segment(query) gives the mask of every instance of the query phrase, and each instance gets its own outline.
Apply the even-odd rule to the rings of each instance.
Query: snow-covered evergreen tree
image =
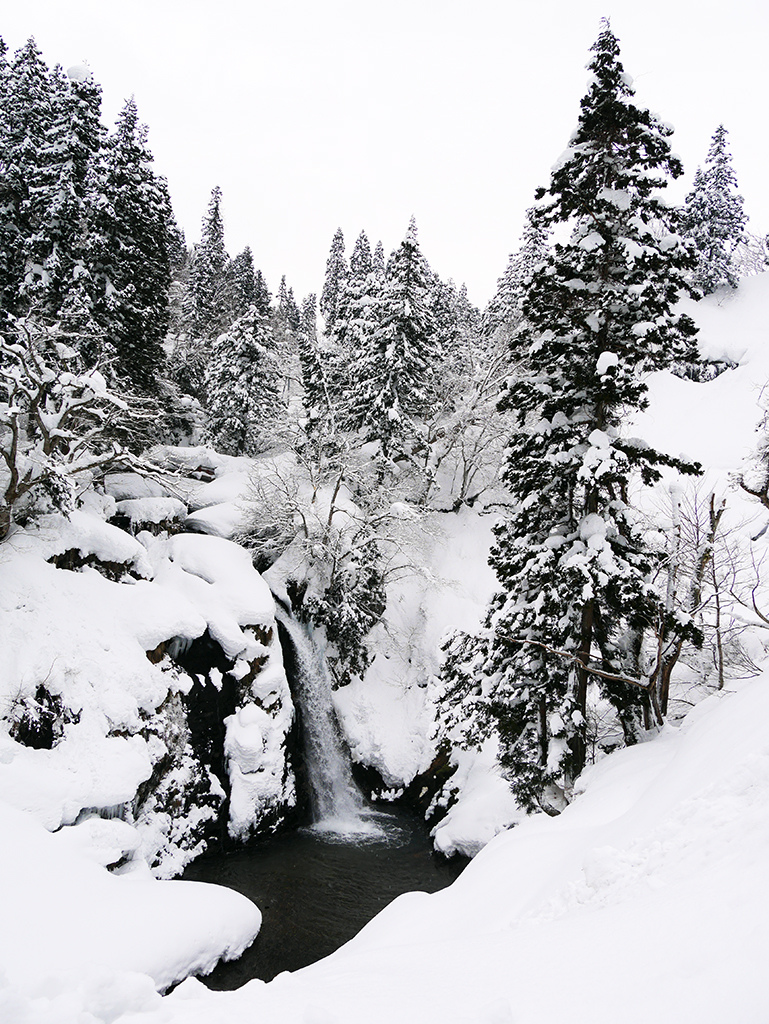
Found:
[[[372,439],[378,439],[385,461],[403,454],[409,437],[414,435],[416,421],[428,408],[433,373],[436,369],[435,324],[431,299],[432,274],[419,248],[415,221],[412,217],[405,237],[389,260],[384,288],[378,304],[377,323],[372,345],[360,365],[360,396],[366,412],[365,427]]]
[[[534,206],[528,209],[519,249],[510,256],[505,272],[498,281],[497,290],[484,315],[483,332],[488,343],[498,331],[502,332],[502,342],[509,345],[513,333],[522,319],[523,302],[531,276],[547,257],[550,231]]]
[[[175,337],[171,363],[173,378],[181,389],[205,403],[204,377],[209,354],[214,341],[237,316],[233,311],[233,299],[231,283],[227,270],[230,263],[225,247],[224,228],[221,210],[222,196],[221,190],[217,185],[212,191],[207,210],[202,219],[200,241],[192,250],[174,332]]]
[[[254,300],[258,311],[262,316],[269,317],[271,313],[272,303],[272,297],[263,274],[260,270],[256,270],[255,275],[255,285]]]
[[[236,319],[256,303],[256,281],[253,257],[250,247],[246,246],[227,266],[228,305],[230,307],[232,319]]]
[[[253,306],[214,341],[205,372],[205,384],[209,417],[206,438],[217,450],[232,455],[252,455],[264,450],[277,418],[278,400],[277,368],[270,350],[269,324]]]
[[[8,63],[4,47],[0,63],[0,202],[0,316],[8,318],[25,312],[29,304],[22,293],[25,274],[27,240],[32,236],[35,226],[35,201],[38,189],[42,187],[43,154],[54,117],[54,96],[51,76],[34,39],[30,38],[14,55],[12,61]]]
[[[692,625],[666,607],[649,581],[657,556],[645,546],[643,531],[629,502],[632,482],[655,482],[663,464],[691,472],[694,468],[621,434],[627,412],[647,405],[645,373],[683,359],[695,360],[694,323],[674,308],[692,263],[685,246],[673,229],[672,215],[657,193],[683,170],[668,146],[671,130],[633,102],[633,90],[620,62],[618,42],[604,21],[590,61],[591,81],[571,144],[539,194],[543,224],[565,226],[572,232],[531,275],[522,306],[523,319],[512,345],[528,356],[511,379],[500,406],[516,415],[518,426],[510,438],[505,476],[512,495],[513,516],[499,529],[492,561],[502,588],[491,606],[485,637],[454,639],[447,665],[447,703],[474,707],[481,728],[496,727],[501,739],[501,761],[523,806],[556,808],[585,763],[588,685],[595,682],[615,705],[628,742],[634,741],[646,699],[655,700],[655,667],[643,663],[642,636],[653,629],[661,646]]]
[[[348,269],[345,256],[345,245],[342,229],[338,228],[334,235],[327,263],[324,283],[320,299],[320,310],[325,322],[326,330],[330,331],[334,326],[339,300],[348,276]]]
[[[326,379],[318,348],[317,327],[316,296],[312,294],[307,296],[302,305],[298,335],[298,348],[303,390],[303,403],[306,414],[306,430],[309,436],[316,433],[320,425],[330,415],[330,409]]]
[[[67,78],[55,71],[53,115],[41,155],[41,175],[31,201],[33,222],[25,246],[25,275],[22,289],[30,304],[36,307],[38,314],[53,318],[62,310],[72,290],[77,291],[79,278],[89,275],[85,237],[89,229],[89,189],[106,134],[100,121],[101,89],[86,68],[71,68]]]
[[[370,246],[366,232],[362,231],[356,241],[350,260],[349,273],[339,296],[336,315],[333,326],[327,333],[329,346],[328,379],[331,400],[337,411],[336,420],[345,427],[354,429],[361,426],[369,410],[365,407],[360,389],[361,371],[373,355],[375,331],[377,324],[380,278],[374,273]]]
[[[682,216],[684,232],[693,241],[697,256],[695,281],[706,296],[725,284],[736,289],[739,278],[733,257],[737,246],[743,241],[747,219],[743,209],[743,198],[737,191],[737,181],[727,143],[727,131],[721,124],[712,137],[704,168],[697,169],[692,190],[687,196]]]
[[[221,210],[222,192],[218,185],[212,191],[207,211],[203,218],[200,243],[194,248],[192,260],[191,277],[192,316],[191,333],[195,338],[213,340],[227,326],[229,307],[227,296],[226,270],[229,260],[225,247],[223,218]]]
[[[141,392],[156,392],[165,361],[163,344],[169,321],[169,294],[175,227],[166,182],[152,170],[152,156],[147,146],[147,128],[140,123],[135,102],[131,99],[126,102],[105,148],[103,163],[90,182],[90,229],[85,248],[85,258],[90,271],[93,316],[103,331],[107,346],[116,356],[115,373]]]

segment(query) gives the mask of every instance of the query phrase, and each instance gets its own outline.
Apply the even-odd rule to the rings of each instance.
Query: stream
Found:
[[[292,618],[285,609],[278,607],[275,613],[284,632],[284,656],[302,729],[304,762],[312,821],[310,826],[233,851],[204,856],[186,868],[183,878],[226,885],[249,897],[263,912],[262,930],[252,946],[235,962],[221,964],[203,981],[213,989],[234,989],[255,978],[269,981],[281,972],[297,970],[327,956],[350,939],[396,896],[409,891],[433,892],[453,882],[466,863],[458,857],[449,862],[433,853],[427,826],[416,814],[400,808],[379,812],[370,807],[354,782],[349,755],[334,712],[331,679],[322,645],[309,629]]]
[[[234,989],[257,977],[267,982],[283,971],[294,971],[329,955],[352,937],[396,896],[408,891],[434,892],[450,884],[461,873],[466,861],[458,857],[448,861],[433,854],[426,826],[418,816],[400,808],[373,816],[379,828],[371,835],[344,835],[311,827],[254,844],[246,849],[206,856],[192,863],[183,874],[184,879],[218,883],[234,888],[254,901],[263,913],[262,930],[252,946],[236,961],[220,964],[203,982],[216,990]]]

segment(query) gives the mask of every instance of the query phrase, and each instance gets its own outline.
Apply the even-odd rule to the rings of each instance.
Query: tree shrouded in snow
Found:
[[[172,254],[175,243],[175,227],[166,182],[152,170],[152,156],[147,147],[147,128],[140,123],[135,102],[130,98],[119,115],[115,131],[108,140],[102,165],[94,177],[91,220],[92,226],[85,248],[91,279],[89,287],[94,318],[103,331],[108,347],[116,359],[115,372],[139,391],[149,393],[156,392],[165,359],[163,344],[169,321],[169,296]]]
[[[683,214],[683,224],[686,235],[693,240],[697,256],[696,282],[706,296],[722,285],[737,287],[739,276],[733,260],[735,250],[744,239],[747,219],[743,209],[743,198],[737,191],[737,181],[727,144],[727,131],[721,124],[714,133],[703,168],[697,169],[692,190],[686,198]]]
[[[528,283],[533,273],[547,257],[550,230],[538,215],[537,207],[532,207],[527,211],[520,249],[511,255],[505,272],[498,282],[496,294],[490,303],[484,318],[484,336],[490,340],[500,328],[505,332],[505,340],[509,342],[511,334],[518,326],[522,317],[522,307]]]
[[[505,477],[512,494],[513,515],[498,531],[492,562],[502,588],[490,607],[485,635],[478,639],[456,637],[450,645],[446,674],[446,703],[476,708],[481,731],[492,726],[500,733],[502,762],[522,806],[558,808],[585,763],[588,686],[595,683],[616,709],[627,742],[634,742],[640,725],[660,718],[657,689],[666,649],[684,630],[695,636],[691,622],[668,609],[650,581],[658,556],[647,548],[638,518],[628,501],[631,482],[653,483],[664,465],[690,472],[696,468],[621,435],[624,416],[647,405],[645,373],[696,357],[693,321],[674,310],[692,262],[657,191],[683,171],[667,143],[671,130],[633,102],[633,90],[619,60],[618,42],[604,21],[589,66],[592,78],[570,146],[553,171],[549,187],[539,191],[541,223],[570,229],[569,241],[559,243],[529,279],[522,305],[523,318],[511,345],[523,357],[499,404],[518,419],[509,443]],[[655,636],[656,658],[642,642],[649,632]]]
[[[338,228],[334,235],[327,263],[324,283],[320,299],[320,310],[325,322],[326,329],[331,330],[334,325],[342,292],[348,276],[348,269],[345,257],[345,245],[342,229]]]
[[[406,235],[389,260],[379,306],[376,329],[372,339],[373,344],[360,363],[361,398],[367,410],[366,426],[372,437],[380,442],[382,454],[389,460],[402,455],[408,438],[414,431],[414,421],[426,412],[429,404],[431,383],[436,363],[435,340],[436,329],[431,299],[432,275],[419,247],[415,222],[412,218]]]
[[[303,390],[303,403],[306,413],[306,432],[310,435],[314,434],[322,421],[328,417],[330,411],[328,394],[325,376],[318,349],[317,329],[316,296],[312,294],[307,296],[302,305],[298,335],[298,350]]]
[[[222,190],[217,186],[212,191],[207,212],[203,219],[200,244],[194,248],[192,264],[193,334],[200,338],[214,339],[226,326],[227,304],[225,272],[228,262],[224,239],[224,228],[221,210]]]
[[[232,455],[256,454],[266,446],[265,440],[277,417],[278,398],[277,369],[270,351],[269,325],[253,306],[214,342],[206,369],[205,379],[209,416],[207,435],[209,442],[220,451]]]
[[[77,291],[80,278],[88,276],[87,250],[83,243],[88,227],[91,175],[97,165],[105,134],[100,121],[101,89],[84,68],[78,68],[76,77],[60,81],[54,95],[53,118],[41,156],[41,173],[32,202],[33,229],[27,238],[25,247],[26,263],[23,292],[41,314],[54,317],[59,313],[73,291]]]
[[[232,296],[227,274],[229,259],[225,246],[224,227],[221,210],[222,192],[217,185],[212,191],[207,210],[202,220],[200,242],[192,250],[185,297],[182,305],[179,335],[173,354],[174,376],[181,388],[200,399],[204,400],[204,378],[208,358],[213,342],[235,317],[231,317]]]
[[[355,428],[362,426],[368,411],[360,386],[362,371],[373,348],[379,310],[378,301],[382,280],[373,270],[369,241],[365,232],[361,232],[356,241],[350,260],[349,274],[340,294],[334,326],[329,332],[330,349],[329,384],[332,400],[337,408],[340,422]]]

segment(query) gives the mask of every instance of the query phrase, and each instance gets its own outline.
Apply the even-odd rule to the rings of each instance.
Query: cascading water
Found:
[[[344,834],[380,833],[379,829],[371,819],[372,814],[352,777],[349,754],[341,736],[332,700],[332,683],[324,655],[304,626],[278,607],[276,616],[290,638],[294,653],[296,676],[294,683],[294,694],[302,718],[305,762],[315,829]]]
[[[302,718],[306,772],[315,824],[236,850],[200,858],[185,870],[184,878],[227,885],[247,895],[264,911],[263,928],[253,945],[237,961],[221,964],[203,981],[214,989],[233,989],[257,977],[269,981],[284,971],[300,969],[332,952],[351,938],[393,898],[410,891],[433,892],[450,883],[462,870],[461,858],[441,862],[432,854],[425,822],[402,807],[384,813],[368,808],[352,777],[349,753],[343,741],[334,712],[331,680],[321,644],[315,643],[311,633],[278,604],[276,613],[284,640],[291,644],[292,692]]]

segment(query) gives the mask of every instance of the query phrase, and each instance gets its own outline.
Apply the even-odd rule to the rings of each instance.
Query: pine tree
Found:
[[[131,98],[126,103],[118,119],[114,133],[108,139],[102,164],[90,183],[90,229],[86,247],[85,261],[90,270],[93,317],[104,333],[106,351],[115,353],[114,372],[142,393],[155,393],[166,360],[163,345],[169,320],[169,294],[175,227],[166,182],[152,170],[152,156],[147,146],[147,128],[140,123],[135,102]]]
[[[360,367],[361,399],[367,410],[365,425],[371,437],[378,439],[385,461],[400,457],[408,446],[407,438],[414,436],[417,419],[426,411],[430,398],[430,387],[437,360],[435,344],[435,324],[431,304],[432,274],[418,246],[415,220],[412,218],[404,240],[392,255],[387,267],[386,279],[379,306],[373,343]]]
[[[212,191],[207,210],[201,225],[201,240],[193,249],[190,257],[185,292],[181,300],[172,359],[173,378],[182,391],[192,395],[205,405],[206,399],[204,381],[206,367],[214,341],[237,316],[233,309],[234,300],[231,276],[227,273],[230,262],[225,248],[224,227],[221,211],[222,195],[221,190],[217,185]]]
[[[326,267],[326,274],[320,300],[320,310],[325,322],[327,332],[333,329],[337,313],[338,304],[348,276],[348,269],[345,257],[345,245],[342,231],[339,227],[334,235]]]
[[[0,101],[0,313],[8,327],[8,317],[24,314],[29,304],[22,293],[25,274],[26,241],[32,235],[35,225],[35,196],[42,183],[43,151],[53,120],[54,97],[51,76],[34,39],[30,38],[15,54],[9,66],[3,49],[0,70],[2,74]]]
[[[522,235],[520,248],[510,256],[505,272],[499,280],[496,293],[485,313],[483,331],[485,338],[489,343],[497,331],[502,331],[502,341],[509,345],[513,333],[520,323],[523,315],[523,302],[529,282],[534,272],[547,258],[550,231],[538,214],[536,207],[531,207],[526,214],[526,221]]]
[[[737,182],[727,145],[727,131],[721,124],[714,133],[707,155],[704,169],[697,169],[692,190],[686,198],[682,216],[684,233],[693,241],[697,256],[695,281],[706,296],[724,285],[737,288],[739,277],[733,259],[736,247],[744,240],[747,217],[743,210],[743,197],[737,193]]]
[[[205,384],[209,417],[206,438],[217,450],[230,455],[255,455],[264,449],[277,416],[278,400],[277,368],[270,352],[269,327],[268,323],[253,306],[214,341],[205,372]]]
[[[374,273],[370,245],[366,234],[363,230],[357,238],[350,260],[349,273],[339,296],[333,327],[327,331],[329,347],[328,374],[329,393],[337,412],[337,420],[343,426],[354,429],[361,426],[369,410],[363,405],[360,390],[360,370],[373,353],[375,329],[377,325],[379,280]]]
[[[272,301],[272,297],[264,277],[261,271],[257,270],[255,274],[255,304],[259,313],[263,316],[268,317],[271,315]]]
[[[249,246],[228,263],[226,272],[228,288],[228,304],[232,318],[236,319],[256,303],[256,282],[253,256]]]
[[[634,93],[620,62],[618,42],[604,21],[589,67],[593,75],[570,146],[539,194],[543,224],[570,228],[571,233],[531,275],[522,306],[523,319],[512,345],[528,357],[512,379],[499,406],[516,414],[518,426],[510,439],[505,478],[512,495],[513,516],[498,532],[492,562],[502,588],[490,607],[485,636],[477,641],[461,637],[451,644],[447,666],[447,701],[458,705],[469,694],[482,728],[496,727],[501,738],[501,761],[522,806],[555,808],[585,763],[588,683],[596,683],[616,708],[628,742],[634,741],[644,704],[655,697],[653,668],[643,667],[641,638],[654,629],[661,645],[693,626],[668,611],[650,582],[657,555],[647,548],[636,515],[628,503],[631,481],[655,482],[664,464],[690,473],[696,468],[621,435],[624,416],[647,405],[646,373],[695,356],[693,322],[673,310],[692,262],[674,227],[673,216],[656,192],[683,172],[667,141],[671,130],[631,101]]]
[[[307,414],[306,429],[308,435],[316,433],[323,422],[330,416],[330,406],[325,373],[322,365],[318,348],[316,307],[317,301],[315,294],[310,294],[304,301],[302,305],[298,335],[298,347],[303,389],[303,404]]]
[[[224,227],[221,210],[222,196],[221,190],[217,185],[212,191],[206,215],[203,218],[200,243],[193,250],[191,277],[192,313],[191,333],[196,338],[212,341],[225,329],[229,316],[227,293],[226,269],[229,261],[225,246]]]
[[[90,179],[97,165],[105,136],[100,120],[101,88],[83,68],[75,68],[67,79],[55,68],[53,117],[41,153],[41,171],[39,183],[32,198],[32,229],[25,243],[25,277],[22,290],[30,303],[36,305],[41,315],[53,320],[68,301],[70,290],[78,290],[77,280],[90,272],[85,263],[84,235],[88,232],[88,192]]]
[[[372,258],[372,271],[383,283],[385,275],[386,267],[384,255],[383,245],[380,239],[377,243]]]

